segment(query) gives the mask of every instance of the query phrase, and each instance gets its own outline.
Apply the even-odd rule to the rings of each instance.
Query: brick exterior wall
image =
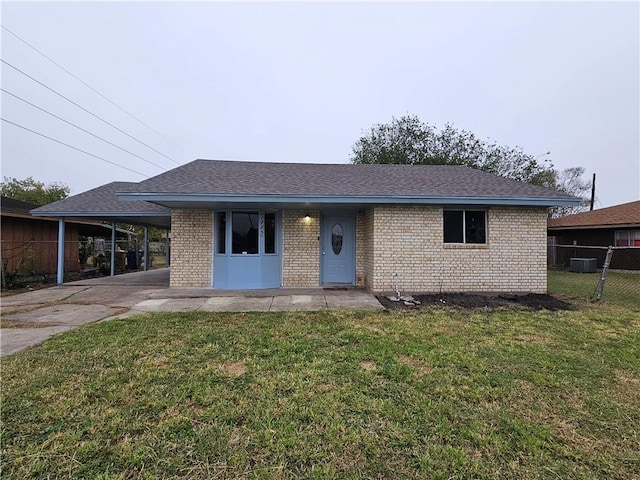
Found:
[[[355,271],[355,280],[357,286],[365,286],[365,277],[366,279],[365,266],[367,246],[365,242],[365,212],[361,211],[356,214],[355,221],[355,233],[356,237],[355,242],[355,256],[356,260]]]
[[[319,287],[320,279],[319,239],[320,233],[320,212],[316,210],[284,210],[283,215],[283,240],[282,263],[282,287]],[[308,222],[303,218],[308,213],[312,219]]]
[[[366,287],[373,291],[394,291],[395,277],[402,292],[527,292],[546,293],[546,208],[524,208],[498,207],[487,209],[487,245],[443,245],[443,208],[423,206],[380,206],[366,212],[364,224],[366,252],[364,256]]]
[[[487,210],[487,245],[443,245],[443,216],[441,207],[419,206],[376,206],[356,214],[356,283],[376,292],[392,292],[396,280],[402,292],[546,292],[546,208],[494,207]],[[207,287],[212,285],[213,212],[209,210],[186,210],[176,209],[172,211],[171,287]],[[282,286],[287,287],[319,287],[320,271],[319,244],[320,228],[320,212],[316,210],[285,210],[283,216]],[[307,223],[303,218],[307,212],[312,219]]]
[[[191,210],[173,209],[171,220],[171,250],[170,287],[208,287],[212,286],[213,222],[213,210]]]
[[[363,254],[364,286],[369,290],[373,290],[374,266],[374,208],[369,208],[364,213],[364,217],[362,222]]]

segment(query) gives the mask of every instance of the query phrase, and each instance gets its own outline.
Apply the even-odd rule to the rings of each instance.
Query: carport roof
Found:
[[[137,183],[129,182],[112,182],[107,184],[44,206],[33,209],[30,213],[35,216],[62,217],[76,217],[88,219],[95,219],[164,228],[169,228],[171,213],[170,209],[160,205],[156,205],[142,200],[132,201],[120,201],[116,196],[116,192],[130,191]]]

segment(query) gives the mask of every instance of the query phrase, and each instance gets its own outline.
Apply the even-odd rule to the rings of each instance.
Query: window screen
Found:
[[[465,243],[481,244],[486,243],[485,228],[485,211],[464,211],[465,221]]]

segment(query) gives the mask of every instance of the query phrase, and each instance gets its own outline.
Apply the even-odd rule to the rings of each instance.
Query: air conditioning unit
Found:
[[[593,273],[597,271],[597,258],[570,258],[570,272],[587,273]]]

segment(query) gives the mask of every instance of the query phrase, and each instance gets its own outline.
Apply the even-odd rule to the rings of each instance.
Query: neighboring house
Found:
[[[246,289],[362,285],[373,292],[393,291],[396,285],[403,291],[546,292],[546,235],[547,207],[558,205],[577,205],[580,199],[461,166],[355,165],[351,164],[296,164],[197,160],[136,184],[127,183],[116,195],[125,209],[130,202],[141,204],[147,202],[170,209],[172,242],[170,281],[172,287],[210,287],[222,289]],[[38,214],[65,216],[82,214],[70,207],[73,197],[40,209]],[[86,216],[90,210],[104,217],[98,205],[86,206],[91,200],[88,191],[80,207]]]
[[[549,220],[548,225],[549,245],[558,245],[636,247],[640,247],[640,200],[619,205],[576,214]],[[640,251],[623,249],[615,252],[612,259],[611,268],[640,270]],[[556,248],[554,266],[568,265],[570,257],[577,256],[572,248]],[[598,267],[602,266],[607,249],[594,249],[587,251],[581,252],[581,256],[587,255],[598,259]]]
[[[45,275],[55,273],[57,268],[58,218],[46,217],[34,217],[30,213],[37,205],[2,196],[0,200],[1,227],[0,232],[1,258],[5,272],[22,272],[29,274]],[[101,224],[87,221],[76,220],[69,223],[65,231],[64,263],[66,271],[79,271],[79,236],[109,236],[109,230]]]

